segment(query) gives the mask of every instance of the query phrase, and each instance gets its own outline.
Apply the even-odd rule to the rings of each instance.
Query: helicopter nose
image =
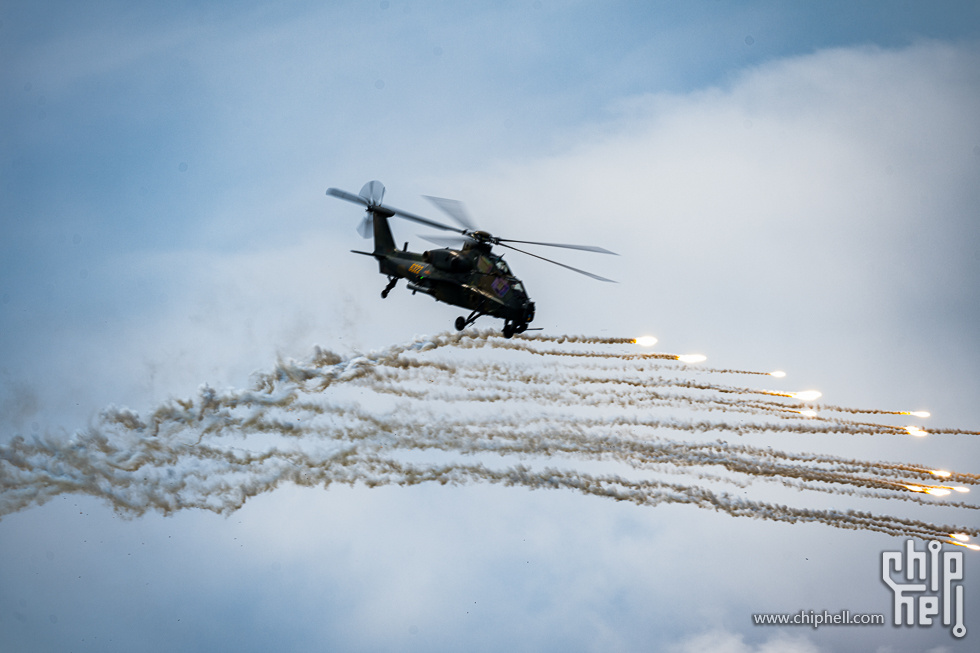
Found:
[[[535,312],[535,304],[531,301],[527,301],[525,305],[525,323],[529,323],[533,320]]]

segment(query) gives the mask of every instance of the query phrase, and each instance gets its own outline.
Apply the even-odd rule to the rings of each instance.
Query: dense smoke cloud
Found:
[[[689,504],[730,514],[792,523],[815,522],[837,527],[959,543],[979,530],[854,509],[840,510],[780,504],[732,494],[762,480],[803,491],[809,496],[832,494],[869,502],[895,500],[974,511],[975,504],[936,497],[963,495],[980,482],[980,474],[932,469],[922,464],[873,461],[729,442],[721,437],[769,435],[922,435],[924,428],[844,419],[841,414],[914,415],[906,411],[821,406],[809,400],[820,393],[785,392],[715,382],[722,374],[769,375],[765,372],[704,368],[683,364],[678,355],[638,351],[632,339],[537,335],[505,340],[487,330],[427,337],[370,354],[345,357],[319,349],[307,361],[280,361],[271,372],[256,374],[252,388],[219,391],[204,385],[196,398],[169,401],[145,417],[125,408],[107,408],[93,425],[70,436],[17,437],[0,449],[0,516],[43,503],[60,494],[79,493],[102,498],[124,515],[198,508],[226,514],[238,509],[250,498],[286,483],[327,488],[333,484],[395,485],[488,483],[539,489],[562,489],[648,506],[669,503]],[[972,431],[943,429],[944,434],[977,435]]]

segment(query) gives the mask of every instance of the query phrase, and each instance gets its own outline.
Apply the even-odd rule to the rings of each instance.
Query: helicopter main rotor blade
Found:
[[[393,214],[406,219],[435,228],[443,230],[451,231],[465,235],[465,230],[454,227],[441,223],[398,209],[389,206],[379,205],[380,208],[389,211]]]
[[[365,191],[369,193],[373,192],[370,199],[360,195],[356,195],[336,188],[328,188],[326,194],[364,206],[369,210],[377,210],[382,213],[398,216],[433,228],[455,232],[465,235],[465,230],[454,227],[379,203],[375,204],[370,201],[379,195],[374,188],[368,189],[369,184],[365,186]]]
[[[435,236],[417,235],[421,238],[435,244],[455,249],[460,249],[467,244],[475,242],[474,240],[465,236]]]
[[[477,228],[462,202],[455,200],[430,196],[423,196],[469,231],[475,231]],[[564,248],[615,255],[616,253],[601,247],[533,241],[529,241],[491,237],[491,243],[502,243],[507,242]]]
[[[355,203],[360,204],[366,207],[370,207],[368,200],[363,197],[335,188],[327,188],[326,194]]]
[[[441,198],[430,196],[423,196],[448,215],[467,230],[473,231],[477,228],[462,202],[456,200]]]
[[[364,206],[370,210],[397,216],[437,229],[458,233],[471,242],[475,240],[484,241],[502,245],[518,251],[603,281],[613,281],[522,250],[505,243],[528,244],[532,245],[554,247],[614,255],[619,255],[602,247],[498,238],[482,232],[475,232],[475,226],[462,203],[454,200],[429,196],[425,197],[455,220],[466,228],[458,228],[379,203],[384,193],[384,186],[379,182],[368,182],[362,189],[361,194],[357,195],[335,188],[328,188],[326,194]],[[438,245],[446,242],[427,238]],[[475,239],[470,236],[474,233],[478,233],[480,238]],[[454,238],[451,246],[459,243]]]
[[[605,282],[616,283],[616,281],[564,264],[523,250],[501,242],[500,245],[528,255],[579,273],[597,280]]]
[[[552,243],[548,242],[528,241],[510,239],[494,238],[494,242],[502,244],[507,243],[516,243],[572,249],[614,255],[619,255],[609,250],[596,246],[592,246]]]

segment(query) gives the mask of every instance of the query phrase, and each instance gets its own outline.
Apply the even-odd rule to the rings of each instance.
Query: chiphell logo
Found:
[[[952,635],[957,638],[965,637],[967,630],[963,619],[964,611],[964,588],[962,582],[964,578],[964,561],[963,552],[942,552],[942,543],[935,541],[928,542],[927,551],[917,551],[914,546],[914,540],[908,539],[903,551],[886,551],[882,553],[882,579],[894,593],[894,625],[905,625],[932,626],[940,615],[944,626],[952,626]]]

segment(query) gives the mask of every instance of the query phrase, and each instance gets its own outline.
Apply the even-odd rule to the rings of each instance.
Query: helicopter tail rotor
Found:
[[[372,208],[381,205],[385,191],[384,185],[379,180],[374,180],[366,183],[360,191],[359,196],[367,201],[367,207]]]
[[[373,217],[371,211],[374,208],[381,205],[385,191],[384,185],[379,180],[373,180],[365,183],[358,195],[366,201],[368,210],[358,225],[357,230],[360,236],[365,239],[370,239],[373,234]]]
[[[380,181],[374,180],[366,183],[357,195],[335,188],[328,188],[326,194],[365,206],[367,212],[357,227],[357,232],[365,239],[371,238],[373,234],[373,221],[371,211],[380,206],[385,192],[385,187]]]
[[[365,239],[371,238],[373,231],[373,219],[370,213],[366,213],[357,226],[357,231],[360,236]]]

